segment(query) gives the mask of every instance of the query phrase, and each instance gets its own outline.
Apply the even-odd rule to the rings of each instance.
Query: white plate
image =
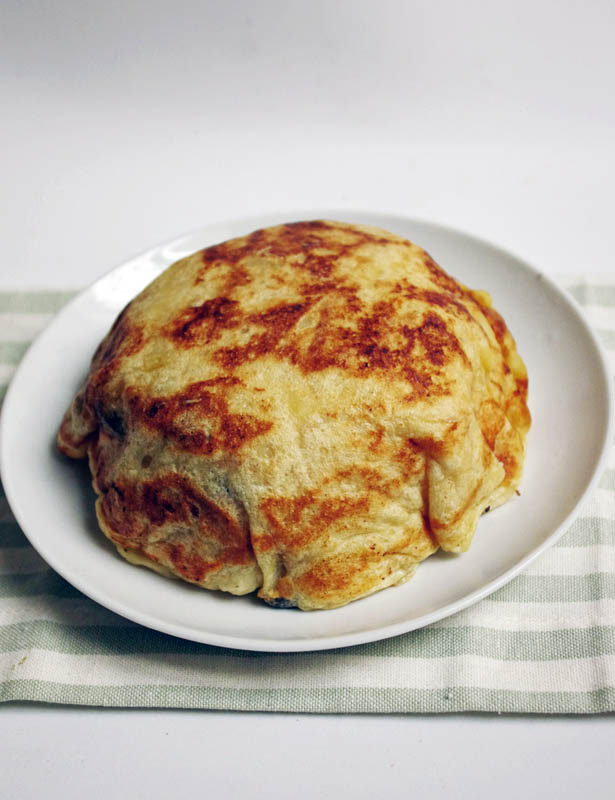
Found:
[[[573,301],[545,277],[510,254],[471,236],[429,223],[378,214],[315,210],[308,214],[267,216],[206,228],[153,249],[115,269],[73,300],[54,320],[30,348],[7,393],[3,413],[1,451],[2,476],[9,501],[22,528],[42,557],[71,584],[104,606],[136,622],[173,635],[220,646],[264,651],[305,651],[352,645],[397,635],[428,624],[467,607],[508,582],[568,528],[605,463],[611,431],[613,401],[606,362],[597,341]],[[85,462],[73,463],[59,457],[54,448],[55,433],[66,407],[86,374],[93,351],[124,304],[173,261],[200,248],[275,222],[324,217],[374,224],[406,236],[428,250],[445,269],[468,286],[488,290],[513,333],[529,372],[532,421],[521,496],[482,518],[469,553],[455,557],[437,554],[421,565],[412,581],[336,610],[307,613],[270,608],[252,596],[238,597],[203,590],[126,563],[98,530],[93,510],[94,496]]]

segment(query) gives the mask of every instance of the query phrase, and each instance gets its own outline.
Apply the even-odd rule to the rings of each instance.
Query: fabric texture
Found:
[[[229,650],[185,641],[133,624],[89,600],[50,569],[29,544],[14,519],[3,492],[0,497],[0,699],[120,707],[149,707],[337,713],[426,713],[472,711],[520,713],[588,714],[615,710],[615,455],[612,451],[606,472],[576,521],[560,540],[504,588],[472,607],[428,627],[384,641],[343,649],[297,654],[276,654]],[[4,396],[8,382],[31,340],[71,296],[70,292],[0,292],[0,396]],[[611,365],[615,362],[615,283],[576,282],[568,287],[605,344]]]

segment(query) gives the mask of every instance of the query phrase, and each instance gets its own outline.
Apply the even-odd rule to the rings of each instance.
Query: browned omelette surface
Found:
[[[100,527],[127,559],[206,587],[242,594],[256,590],[269,604],[307,609],[333,608],[410,578],[417,564],[439,548],[456,552],[468,549],[480,514],[510,498],[520,481],[529,418],[526,371],[510,334],[485,293],[468,291],[446,274],[420,247],[381,229],[328,221],[312,221],[276,226],[202,250],[172,265],[125,308],[95,354],[87,381],[67,411],[58,436],[59,449],[75,459],[89,455]]]

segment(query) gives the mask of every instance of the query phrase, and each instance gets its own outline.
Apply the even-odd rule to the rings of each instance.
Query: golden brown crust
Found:
[[[465,290],[415,244],[377,228],[318,220],[278,226],[208,248],[174,264],[126,307],[96,352],[86,384],[66,414],[57,437],[60,450],[74,458],[89,454],[101,528],[127,558],[202,586],[241,594],[256,590],[269,603],[306,609],[335,607],[410,578],[418,563],[440,547],[457,552],[468,548],[480,513],[512,496],[520,480],[529,419],[526,372],[507,327],[484,292]]]

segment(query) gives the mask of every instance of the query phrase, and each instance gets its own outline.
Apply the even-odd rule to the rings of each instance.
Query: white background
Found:
[[[495,0],[380,0],[176,2],[117,2],[2,0],[0,7],[0,230],[1,238],[0,287],[81,287],[141,250],[194,228],[233,217],[322,206],[387,211],[440,221],[493,240],[552,274],[611,274],[615,171],[615,4],[610,0]],[[13,705],[0,709],[2,797],[153,797],[180,792],[251,798],[375,797],[532,797],[548,792],[560,798],[612,796],[613,717],[549,719],[479,715],[443,716],[310,716],[168,711],[110,711]]]

